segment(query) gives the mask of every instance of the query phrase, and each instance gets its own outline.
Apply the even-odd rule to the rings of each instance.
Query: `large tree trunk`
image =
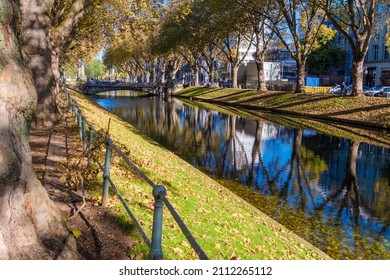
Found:
[[[162,84],[164,84],[166,79],[165,80],[166,70],[166,64],[164,60],[160,60],[159,63],[158,62],[161,77],[159,77],[159,81],[160,80]]]
[[[301,60],[297,60],[297,81],[295,93],[301,93],[305,92],[305,77],[306,73],[305,70],[306,62]]]
[[[146,80],[146,84],[149,84],[150,82],[151,74],[148,70],[145,74]]]
[[[56,100],[60,95],[62,88],[61,70],[60,65],[60,49],[53,46],[52,59],[52,68],[55,81],[55,92]]]
[[[256,55],[255,59],[257,70],[257,77],[258,83],[257,90],[260,91],[267,91],[266,82],[265,83],[264,58],[264,54],[267,47],[267,43],[266,45],[264,38],[265,36],[264,26],[264,22],[261,24],[258,22],[256,27],[255,27],[254,31],[256,38],[255,47],[256,45]],[[263,28],[260,28],[261,25]]]
[[[32,169],[31,157],[28,138],[29,127],[37,102],[35,87],[29,69],[23,64],[16,37],[21,32],[13,29],[18,21],[19,10],[12,10],[20,8],[17,3],[6,0],[0,0],[3,15],[0,19],[2,40],[4,45],[0,45],[0,57],[1,61],[0,74],[0,205],[0,259],[75,259],[79,258],[73,237],[68,231],[63,223],[61,212],[49,198],[46,191],[40,183]],[[36,43],[40,42],[41,37],[37,37]]]
[[[56,98],[56,79],[52,68],[53,62],[53,52],[49,36],[50,32],[50,20],[46,13],[47,3],[44,1],[30,0],[21,0],[21,8],[23,16],[21,35],[22,38],[21,43],[23,57],[32,73],[35,86],[38,96],[38,104],[35,121],[38,126],[51,126],[57,120],[60,113]]]
[[[166,80],[165,77],[166,72],[165,68],[162,68],[161,73],[161,83],[163,83],[164,84]]]
[[[171,73],[171,77],[170,78],[173,83],[174,84],[175,84],[177,72],[178,72],[179,68],[175,67],[172,71]]]
[[[85,64],[80,58],[77,63],[78,72],[77,74],[77,78],[80,80],[84,80],[86,79],[85,74]]]
[[[197,86],[195,87],[199,86],[199,69],[198,65],[194,65],[193,67],[194,77],[194,86]]]
[[[363,96],[363,66],[364,60],[354,60],[352,64],[352,71],[351,75],[352,81],[352,93],[350,93],[354,96]]]
[[[66,9],[62,6],[50,1],[32,0],[20,0],[18,2],[21,8],[22,17],[21,24],[21,40],[20,40],[23,57],[32,73],[35,87],[38,95],[38,105],[35,117],[35,123],[36,125],[49,127],[58,120],[60,114],[58,93],[60,88],[59,83],[60,69],[60,56],[65,50],[71,40],[71,33],[74,27],[83,14],[85,5],[88,0],[74,0]],[[55,12],[58,21],[50,17]]]
[[[209,77],[209,81],[210,83],[214,83],[215,82],[215,78],[214,75],[215,77],[214,70],[214,65],[213,61],[212,61],[209,66],[207,70],[208,70],[207,73]]]
[[[152,84],[155,84],[157,82],[156,71],[152,70],[152,75],[151,73],[152,77]]]
[[[257,56],[256,58],[257,74],[258,83],[257,90],[262,91],[267,91],[266,82],[265,82],[264,63],[264,58],[262,57]]]
[[[237,89],[238,87],[238,75],[239,65],[232,65],[231,76],[232,74],[232,88],[233,88]]]

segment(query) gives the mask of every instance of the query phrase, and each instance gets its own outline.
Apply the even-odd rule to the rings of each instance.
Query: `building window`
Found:
[[[389,60],[390,56],[388,46],[384,46],[384,56],[383,54],[384,60]]]
[[[373,58],[374,62],[376,60],[378,60],[378,51],[379,47],[378,45],[374,45],[373,48]]]

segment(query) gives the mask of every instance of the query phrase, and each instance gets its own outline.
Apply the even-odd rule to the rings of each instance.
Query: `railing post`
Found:
[[[77,121],[78,106],[76,101],[74,99],[73,101],[74,115],[76,118]]]
[[[89,137],[88,141],[89,139],[88,155],[88,168],[90,168],[92,164],[91,163],[91,157],[90,159],[92,148],[93,150],[93,145],[92,143],[93,141],[94,127],[91,123],[89,126]]]
[[[73,100],[71,100],[71,112],[74,117],[75,114],[75,101]]]
[[[79,132],[79,136],[81,140],[83,139],[82,130],[82,118],[81,111],[78,107],[78,122]]]
[[[161,185],[157,185],[153,190],[153,195],[155,199],[154,208],[153,222],[152,235],[152,241],[149,259],[154,260],[163,260],[162,243],[162,232],[163,208],[164,204],[163,200],[166,194],[166,188]]]
[[[112,140],[109,138],[107,138],[105,142],[106,146],[106,150],[105,163],[103,178],[104,178],[103,188],[102,199],[102,205],[103,207],[107,207],[108,205],[108,198],[109,184],[110,168],[111,148]]]
[[[83,150],[86,151],[87,147],[87,142],[86,129],[85,125],[86,127],[86,120],[85,116],[82,116],[81,119],[81,140],[83,140]]]
[[[78,128],[80,125],[81,120],[80,117],[80,110],[76,102],[75,107],[75,115],[77,123]]]
[[[70,95],[69,91],[66,89],[67,94],[68,98],[68,105],[70,108],[72,104],[72,100],[73,101],[71,96]]]
[[[69,106],[69,100],[70,100],[69,96],[69,92],[67,90],[65,86],[63,86],[63,88],[66,98],[68,104]]]

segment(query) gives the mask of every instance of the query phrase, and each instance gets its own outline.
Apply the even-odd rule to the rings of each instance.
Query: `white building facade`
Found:
[[[373,37],[370,43],[368,51],[365,58],[364,67],[364,85],[369,86],[390,86],[390,47],[385,45],[386,39],[387,28],[386,27],[381,30],[378,35]]]

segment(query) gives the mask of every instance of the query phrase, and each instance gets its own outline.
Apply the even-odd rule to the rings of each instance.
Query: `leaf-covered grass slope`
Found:
[[[264,92],[249,90],[218,88],[189,87],[174,94],[179,97],[190,97],[202,99],[206,101],[216,101],[237,104],[256,106],[260,108],[265,108],[274,109],[303,114],[343,119],[347,121],[350,120],[361,121],[379,125],[385,127],[390,127],[390,98],[378,97],[360,97],[342,96],[331,94],[297,94],[289,92],[274,92],[270,91]]]

